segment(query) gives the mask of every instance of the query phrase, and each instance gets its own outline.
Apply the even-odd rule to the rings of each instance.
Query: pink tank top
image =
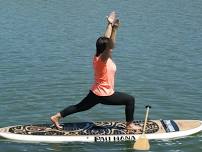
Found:
[[[113,94],[114,92],[114,82],[116,70],[116,66],[114,62],[113,62],[111,58],[108,58],[107,62],[105,63],[102,61],[101,61],[100,57],[96,57],[96,55],[93,60],[94,76],[94,84],[92,86],[91,91],[95,94],[99,96],[109,96]]]

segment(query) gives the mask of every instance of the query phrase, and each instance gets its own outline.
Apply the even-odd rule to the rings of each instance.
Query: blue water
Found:
[[[144,105],[149,104],[153,107],[150,112],[150,119],[198,119],[202,120],[202,90],[202,1],[198,0],[175,0],[171,1],[163,0],[156,0],[152,1],[146,0],[129,0],[125,1],[117,0],[108,1],[98,0],[91,0],[87,1],[81,0],[62,0],[58,1],[54,0],[0,0],[0,110],[0,127],[10,126],[11,125],[33,123],[49,123],[49,117],[53,114],[67,106],[78,102],[86,95],[93,81],[93,74],[91,62],[95,51],[95,43],[97,38],[102,35],[105,29],[106,15],[112,10],[117,10],[121,22],[121,26],[118,32],[116,48],[114,49],[113,58],[117,65],[116,89],[134,95],[136,99],[135,119],[144,119]],[[81,152],[132,151],[133,142],[107,143],[78,143],[56,144],[30,144],[11,142],[10,140],[0,139],[0,152],[41,151],[76,151]],[[92,109],[82,113],[78,113],[65,118],[64,122],[107,120],[124,120],[124,107],[98,105]],[[183,139],[172,140],[168,141],[151,141],[151,151],[188,152],[197,152],[202,151],[202,134],[200,133]]]

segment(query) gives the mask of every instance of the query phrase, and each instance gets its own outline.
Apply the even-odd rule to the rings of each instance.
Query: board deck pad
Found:
[[[125,129],[126,127],[125,122],[114,121],[112,122],[92,122],[72,123],[66,123],[62,124],[63,128],[63,130],[59,130],[57,129],[53,126],[49,124],[29,125],[22,126],[17,126],[9,128],[9,133],[28,135],[50,135],[52,136],[57,135],[70,136],[89,135],[111,135],[130,134],[140,134],[142,133],[142,129],[140,129],[143,127],[144,121],[134,121],[135,125],[139,126],[140,128],[139,130],[133,130],[129,131]],[[154,133],[158,131],[159,127],[156,122],[151,121],[147,121],[146,133]]]
[[[57,128],[51,124],[35,124],[21,125],[11,126],[0,128],[0,135],[1,137],[13,140],[29,142],[49,142],[53,143],[60,142],[111,142],[111,141],[115,142],[119,141],[136,140],[142,133],[143,126],[145,121],[134,121],[134,124],[140,129],[136,130],[130,130],[130,131],[126,129],[126,123],[123,121],[101,121],[99,122],[86,122],[64,123],[60,125],[64,126],[62,130],[55,129]],[[178,138],[194,134],[202,130],[202,120],[149,120],[146,125],[146,129],[145,134],[148,139],[165,139]]]

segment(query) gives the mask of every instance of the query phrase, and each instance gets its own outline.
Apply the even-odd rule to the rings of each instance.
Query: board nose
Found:
[[[202,121],[200,121],[201,123],[201,125],[200,128],[202,132]]]

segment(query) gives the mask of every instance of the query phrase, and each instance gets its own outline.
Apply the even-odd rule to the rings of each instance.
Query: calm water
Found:
[[[114,53],[114,59],[118,67],[116,82],[116,86],[117,90],[129,93],[136,97],[136,108],[135,115],[136,119],[144,119],[144,105],[149,104],[153,107],[150,113],[150,119],[202,119],[202,44],[202,1],[198,0],[175,0],[171,1],[163,0],[156,0],[152,1],[148,0],[113,1],[93,0],[86,1],[82,0],[31,0],[0,0],[0,122],[0,127],[10,126],[11,125],[33,123],[49,123],[49,117],[56,112],[71,104],[77,103],[87,94],[93,79],[91,60],[95,50],[95,44],[96,38],[103,34],[105,27],[105,16],[112,10],[116,10],[119,14],[122,23],[117,36],[117,43]],[[8,140],[0,139],[0,151],[5,152],[38,151],[42,152],[53,151],[92,152],[121,151],[130,152],[133,142],[108,143],[78,143],[56,144],[33,144],[15,143]],[[151,141],[151,151],[188,152],[197,152],[202,151],[202,132],[184,139],[165,141]],[[116,107],[99,105],[94,108],[86,112],[75,114],[66,118],[65,122],[75,121],[108,120],[120,120],[124,119],[124,107]]]

